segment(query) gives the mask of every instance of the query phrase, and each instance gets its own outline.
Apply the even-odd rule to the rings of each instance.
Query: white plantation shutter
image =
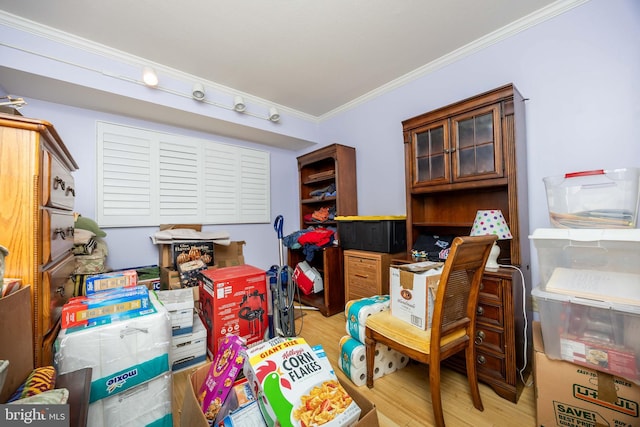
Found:
[[[98,162],[97,185],[97,221],[102,227],[150,226],[165,223],[190,223],[213,224],[246,223],[266,223],[270,221],[270,176],[269,153],[264,151],[107,123],[97,122],[97,152]]]

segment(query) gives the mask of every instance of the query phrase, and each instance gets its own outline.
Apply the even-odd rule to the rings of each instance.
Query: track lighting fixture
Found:
[[[278,122],[280,118],[280,115],[278,111],[275,107],[270,107],[269,112],[269,120],[273,122]]]
[[[234,101],[233,109],[238,112],[243,112],[246,110],[246,106],[242,97],[240,96],[235,96]]]
[[[144,83],[148,86],[153,87],[157,86],[159,81],[156,73],[154,69],[150,67],[144,67],[143,70],[142,78]]]
[[[203,85],[199,83],[195,83],[193,86],[192,93],[193,98],[199,101],[200,101],[204,100],[205,96],[205,90]]]

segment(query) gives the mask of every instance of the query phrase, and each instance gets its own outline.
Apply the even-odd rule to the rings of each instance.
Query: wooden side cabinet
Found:
[[[476,347],[476,360],[478,379],[493,388],[498,395],[514,403],[518,400],[529,372],[528,367],[524,367],[526,354],[531,354],[531,340],[525,340],[525,325],[523,311],[523,289],[521,276],[518,270],[502,267],[496,272],[486,271],[483,277],[477,310],[475,343]],[[464,357],[456,356],[447,361],[447,365],[461,372],[466,373]]]
[[[406,252],[393,254],[356,250],[344,250],[344,257],[345,302],[351,300],[369,297],[375,295],[382,295],[389,294],[389,269],[392,259],[402,259],[406,257]]]

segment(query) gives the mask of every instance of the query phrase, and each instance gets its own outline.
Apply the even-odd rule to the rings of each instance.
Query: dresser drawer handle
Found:
[[[484,308],[481,306],[478,307],[476,312],[478,316],[482,316],[484,313]]]
[[[56,189],[57,189],[59,185],[63,191],[66,187],[66,184],[64,180],[58,176],[57,175],[54,179],[53,188]]]
[[[75,191],[73,187],[67,187],[65,191],[65,196],[68,196],[70,192],[75,198]],[[63,188],[64,190],[64,187]]]
[[[355,273],[355,277],[363,278],[364,279],[368,278],[368,275],[356,274]]]
[[[485,335],[484,331],[477,331],[475,341],[474,341],[476,345],[480,345],[484,341]]]
[[[486,358],[484,356],[480,355],[477,358],[477,363],[480,365],[484,365],[486,362]]]
[[[67,229],[66,234],[72,237],[74,236],[74,227],[69,226],[68,228],[67,226]]]
[[[61,228],[56,228],[54,231],[54,238],[55,236],[55,235],[59,235],[62,239],[62,240],[66,240],[66,235],[65,231]]]

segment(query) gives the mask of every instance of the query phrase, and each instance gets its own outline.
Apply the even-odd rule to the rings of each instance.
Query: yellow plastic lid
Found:
[[[334,219],[337,221],[371,221],[394,220],[406,220],[406,215],[390,215],[386,216],[336,216]]]

